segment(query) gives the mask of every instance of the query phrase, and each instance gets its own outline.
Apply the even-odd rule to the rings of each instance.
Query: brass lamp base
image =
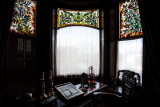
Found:
[[[52,92],[48,93],[48,97],[55,96],[55,94],[52,90]]]
[[[47,97],[47,95],[46,94],[42,94],[40,97],[40,100],[46,99]]]

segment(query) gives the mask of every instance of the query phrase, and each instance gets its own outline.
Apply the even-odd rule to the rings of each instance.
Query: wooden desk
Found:
[[[49,104],[45,106],[50,107],[75,107],[73,106],[79,107],[83,107],[91,103],[92,103],[92,94],[97,91],[103,90],[107,85],[99,82],[95,82],[97,83],[94,85],[89,85],[84,93],[84,95],[79,98],[76,99],[76,98],[69,101],[65,101],[59,98],[59,97],[55,100]],[[78,87],[76,88],[80,88],[81,84],[78,84],[74,86]]]

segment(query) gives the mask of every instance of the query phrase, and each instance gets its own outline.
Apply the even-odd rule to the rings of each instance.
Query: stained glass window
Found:
[[[34,36],[35,32],[35,17],[36,5],[36,1],[34,0],[16,0],[14,5],[14,9],[12,19],[11,25],[10,27],[10,31],[13,32],[17,33],[21,35],[26,34],[30,36]]]
[[[136,36],[143,35],[141,21],[138,2],[137,0],[126,0],[120,3],[120,38],[134,37]]]
[[[59,7],[58,12],[58,16],[57,27],[59,27],[57,28],[66,26],[71,25],[81,25],[85,26],[84,25],[93,27],[98,28],[99,28],[99,11],[98,9],[88,10],[74,10],[60,9]]]

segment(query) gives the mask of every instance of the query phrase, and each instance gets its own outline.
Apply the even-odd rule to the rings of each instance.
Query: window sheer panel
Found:
[[[118,57],[117,62],[117,71],[120,70],[131,70],[140,74],[141,78],[141,84],[142,82],[142,67],[143,51],[143,38],[139,38],[141,39],[130,40],[122,41],[118,41],[118,52],[117,59]]]
[[[57,31],[57,42],[56,57],[57,71],[57,75],[78,75],[84,72],[88,74],[88,70],[89,66],[93,66],[95,75],[98,75],[99,73],[99,67],[100,49],[99,30],[93,28],[81,26],[70,26],[72,27],[67,27],[61,28],[58,30]]]

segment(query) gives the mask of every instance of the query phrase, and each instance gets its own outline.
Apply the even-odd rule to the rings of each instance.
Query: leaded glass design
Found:
[[[98,9],[88,10],[74,10],[62,9],[58,8],[58,15],[57,26],[58,28],[61,27],[72,25],[76,25],[89,26],[97,28],[99,28],[99,11]]]
[[[125,1],[120,3],[120,38],[134,37],[137,36],[143,35],[141,21],[138,2],[137,0],[125,0]]]
[[[34,36],[35,32],[35,17],[36,5],[36,1],[34,0],[16,0],[14,5],[14,9],[13,13],[12,20],[10,28],[10,31],[13,32],[17,33],[21,35],[27,34],[29,36]]]

